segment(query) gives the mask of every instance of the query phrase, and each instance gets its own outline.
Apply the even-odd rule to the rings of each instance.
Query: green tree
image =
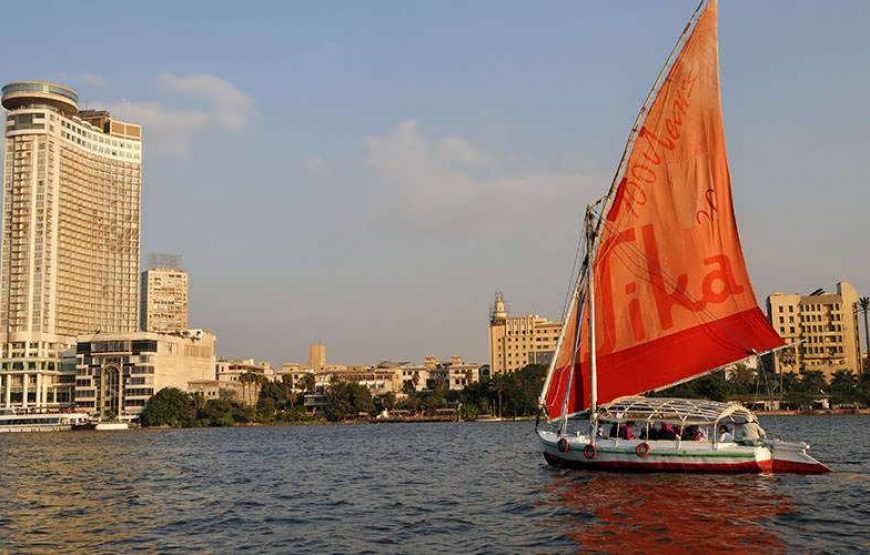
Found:
[[[839,370],[834,373],[830,382],[830,391],[835,403],[847,403],[856,401],[858,392],[857,388],[858,384],[858,376],[849,370]]]
[[[304,392],[309,394],[314,393],[316,385],[316,381],[315,377],[313,373],[308,373],[304,375],[301,381],[301,385]]]
[[[275,400],[271,397],[265,397],[261,397],[258,401],[257,408],[257,413],[258,421],[268,423],[274,421],[276,416],[277,408]]]
[[[428,391],[422,392],[420,396],[420,408],[426,411],[431,412],[443,407],[445,403],[445,399],[447,390],[443,388],[438,388]]]
[[[402,388],[404,395],[412,395],[416,393],[416,388],[414,382],[410,380],[404,382]]]
[[[798,391],[809,394],[812,396],[816,396],[820,395],[827,384],[823,372],[818,370],[804,370],[800,372],[800,381],[797,387]]]
[[[251,405],[255,404],[259,396],[259,390],[266,381],[265,375],[249,371],[248,371],[239,376],[239,381],[242,385],[243,395],[243,402]]]
[[[163,388],[148,400],[140,416],[140,423],[144,426],[155,426],[166,425],[174,427],[184,427],[193,425],[196,417],[196,411],[194,400],[187,394],[176,388]]]
[[[238,402],[230,395],[222,395],[220,398],[207,400],[201,409],[197,413],[197,421],[200,425],[207,426],[231,426],[240,423],[246,423],[254,421],[256,414],[253,408]]]
[[[476,383],[472,383],[466,386],[462,391],[461,400],[464,407],[474,406],[476,410],[477,414],[487,414],[491,413],[494,393],[491,380],[485,380]]]
[[[354,417],[361,413],[371,414],[374,410],[373,398],[368,388],[355,382],[346,382],[335,380],[330,385],[325,394],[328,404],[324,410],[325,417],[331,421],[340,421],[349,417]]]
[[[375,399],[375,403],[376,407],[380,410],[392,410],[397,405],[396,396],[392,391],[387,393],[379,396]]]
[[[257,405],[260,412],[261,407],[267,406],[270,402],[274,412],[289,410],[296,404],[296,395],[294,391],[290,380],[283,379],[279,382],[265,381],[261,384]],[[283,377],[288,379],[288,376]]]
[[[749,368],[743,363],[738,363],[732,372],[729,382],[730,393],[734,393],[743,394],[752,393],[756,390],[757,380],[757,374],[754,370]]]

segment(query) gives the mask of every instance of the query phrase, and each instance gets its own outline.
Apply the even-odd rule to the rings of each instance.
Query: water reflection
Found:
[[[578,543],[581,549],[594,551],[649,552],[688,550],[695,552],[781,552],[786,550],[785,540],[770,529],[769,519],[794,510],[791,501],[775,491],[773,478],[761,476],[716,476],[659,474],[637,475],[554,470],[554,480],[547,488],[547,498],[574,517],[553,525]]]
[[[84,548],[105,546],[106,535],[114,542],[122,542],[135,534],[147,520],[151,511],[141,499],[144,484],[133,479],[140,475],[141,469],[132,468],[109,447],[113,438],[108,438],[101,444],[81,442],[74,453],[64,453],[63,457],[54,457],[46,441],[40,441],[11,461],[16,470],[7,467],[7,477],[15,486],[11,493],[14,518],[8,520],[3,527],[3,539],[12,545],[27,546],[35,551],[46,550],[51,551],[62,545]],[[47,440],[51,437],[40,437],[34,439]]]

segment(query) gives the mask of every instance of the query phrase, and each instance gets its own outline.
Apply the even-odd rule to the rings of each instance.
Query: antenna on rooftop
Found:
[[[170,269],[183,270],[181,255],[164,253],[151,253],[148,259],[149,263],[148,265],[149,269],[163,268]]]

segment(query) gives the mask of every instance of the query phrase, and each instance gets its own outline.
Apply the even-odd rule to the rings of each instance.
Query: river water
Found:
[[[743,552],[869,552],[870,544],[870,416],[774,417],[761,419],[768,432],[813,443],[813,452],[837,471],[825,476],[772,476],[626,475],[547,468],[538,450],[531,423],[404,424],[21,434],[0,435],[0,552],[134,552],[441,553],[738,551]]]

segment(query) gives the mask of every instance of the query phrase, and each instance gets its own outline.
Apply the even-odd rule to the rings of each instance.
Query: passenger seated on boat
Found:
[[[628,422],[625,424],[620,426],[618,423],[614,423],[611,425],[609,437],[613,438],[630,439],[634,439],[635,437],[632,427],[634,423],[632,422]]]
[[[691,425],[686,427],[681,436],[683,440],[694,441],[702,441],[707,439],[707,433],[705,428],[697,425]]]
[[[677,432],[671,424],[667,422],[661,422],[660,428],[659,430],[657,439],[668,440],[674,440],[678,438]]]
[[[737,427],[736,434],[738,443],[751,446],[759,445],[764,438],[766,438],[766,433],[758,424],[755,420],[748,420],[747,422]]]
[[[734,438],[728,426],[724,424],[719,426],[719,440],[718,438],[719,443],[724,443],[733,442]]]

